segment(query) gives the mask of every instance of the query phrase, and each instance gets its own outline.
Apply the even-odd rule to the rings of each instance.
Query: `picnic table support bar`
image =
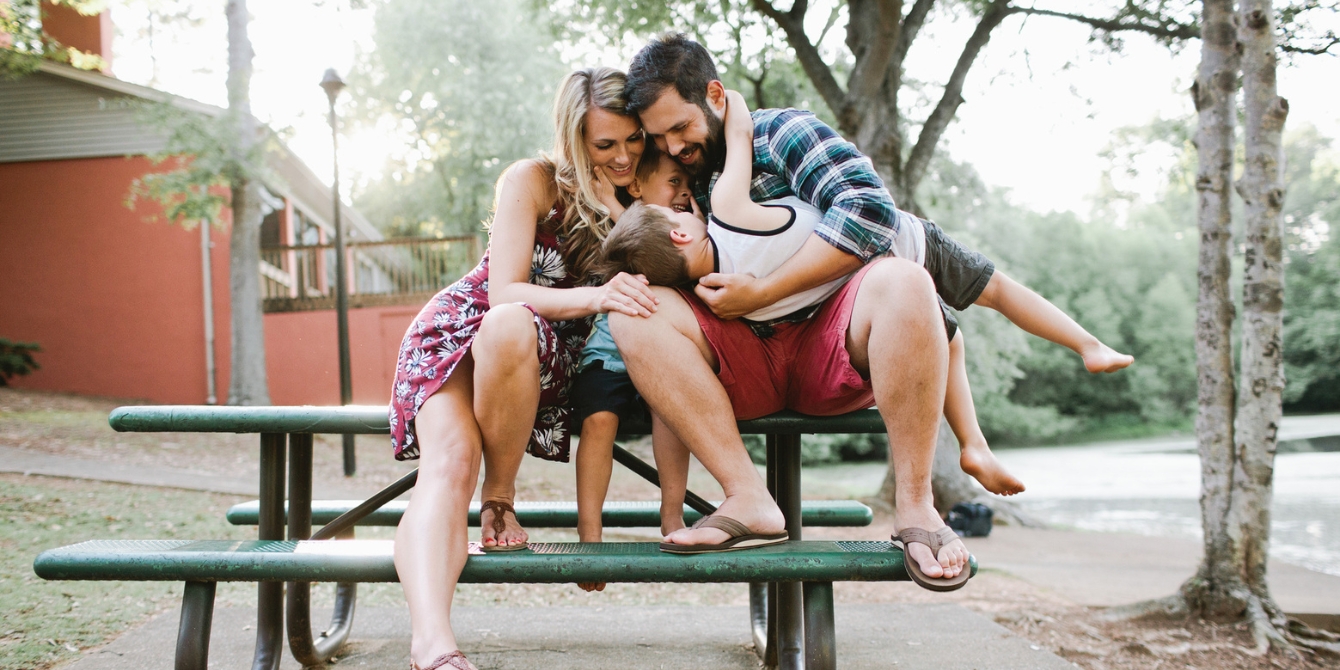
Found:
[[[337,585],[337,595],[330,628],[314,639],[311,626],[311,582],[289,582],[287,597],[287,627],[289,647],[293,657],[306,667],[323,665],[333,657],[345,643],[352,628],[356,594],[356,583],[342,583]],[[290,434],[289,467],[288,535],[290,540],[305,540],[311,536],[312,513],[311,506],[313,451],[313,434]]]
[[[284,540],[284,507],[286,448],[286,435],[281,433],[262,433],[260,440],[260,475],[259,498],[258,540]],[[257,637],[252,670],[277,670],[283,651],[283,582],[260,582],[258,586]]]
[[[777,614],[777,667],[781,670],[803,670],[805,657],[804,604],[802,582],[782,582],[777,584],[778,603]],[[786,527],[791,541],[800,541],[802,537],[800,494],[800,435],[770,435],[770,439],[774,441],[776,454],[777,487],[776,500],[786,520]]]
[[[832,582],[805,582],[803,586],[804,601],[805,655],[805,670],[837,670],[833,591]]]
[[[182,603],[175,658],[175,670],[206,670],[208,665],[208,651],[217,582],[192,582],[186,582]]]

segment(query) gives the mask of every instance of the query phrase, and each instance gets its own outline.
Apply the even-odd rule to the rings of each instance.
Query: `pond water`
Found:
[[[1200,466],[1193,438],[1181,437],[1057,447],[1001,449],[996,452],[1003,464],[1026,484],[1028,490],[1013,500],[1053,525],[1089,530],[1201,539],[1199,502]],[[1327,574],[1340,575],[1340,414],[1285,418],[1280,431],[1281,444],[1276,458],[1270,554],[1275,558]],[[883,464],[860,464],[806,470],[807,483],[832,486],[841,480],[848,493],[859,497],[874,494],[883,478]]]

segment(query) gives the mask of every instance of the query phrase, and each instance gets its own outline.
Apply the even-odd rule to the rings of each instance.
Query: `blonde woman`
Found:
[[[488,252],[472,272],[434,297],[415,318],[401,346],[390,411],[392,440],[397,460],[420,458],[418,482],[395,537],[395,563],[410,609],[412,625],[411,669],[473,669],[459,649],[449,619],[454,589],[467,557],[467,515],[482,459],[486,476],[482,485],[481,542],[483,551],[509,551],[526,547],[527,535],[514,514],[515,478],[525,452],[550,460],[568,460],[566,395],[594,314],[612,312],[646,316],[656,309],[656,299],[644,279],[621,273],[600,286],[592,273],[609,221],[596,190],[630,184],[645,144],[639,122],[624,113],[624,73],[608,68],[589,68],[570,73],[561,84],[555,100],[555,143],[553,153],[511,165],[499,179]]]

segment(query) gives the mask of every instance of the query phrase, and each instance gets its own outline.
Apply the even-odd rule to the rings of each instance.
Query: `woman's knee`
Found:
[[[523,305],[514,303],[494,306],[483,317],[474,343],[471,348],[477,363],[482,359],[494,362],[517,363],[537,358],[538,337],[533,312]]]

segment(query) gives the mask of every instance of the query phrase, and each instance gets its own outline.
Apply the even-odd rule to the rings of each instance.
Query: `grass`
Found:
[[[90,539],[249,538],[254,531],[247,528],[233,528],[222,521],[225,509],[241,499],[236,496],[6,474],[0,476],[0,622],[0,670],[39,670],[78,656],[80,650],[97,646],[156,613],[177,604],[182,587],[177,583],[141,582],[46,582],[32,574],[32,560],[43,550]]]

